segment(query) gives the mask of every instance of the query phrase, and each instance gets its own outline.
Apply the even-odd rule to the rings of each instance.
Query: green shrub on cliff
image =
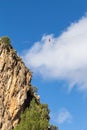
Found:
[[[20,121],[18,125],[14,130],[48,130],[49,122],[49,112],[48,105],[46,104],[39,104],[35,101],[34,97],[30,104],[29,109],[28,107],[22,115],[21,113],[21,116]]]
[[[6,47],[10,46],[11,49],[14,50],[11,44],[11,41],[9,37],[8,36],[4,36],[0,38],[1,39],[4,44],[5,42]]]
[[[2,39],[2,41],[7,44],[11,44],[10,38],[8,36],[4,36],[0,38]]]

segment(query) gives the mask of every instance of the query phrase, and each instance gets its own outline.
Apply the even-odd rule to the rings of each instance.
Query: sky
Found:
[[[59,127],[59,130],[87,130],[87,78],[86,80],[87,74],[87,35],[87,0],[36,0],[38,1],[32,0],[2,0],[0,2],[0,36],[9,36],[12,42],[12,45],[20,56],[22,57],[26,65],[33,73],[32,85],[38,87],[38,93],[40,96],[41,103],[45,103],[48,104],[50,111],[50,116],[51,118],[49,122]]]

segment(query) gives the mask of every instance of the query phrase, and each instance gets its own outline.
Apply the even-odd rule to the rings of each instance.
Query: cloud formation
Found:
[[[72,114],[65,108],[61,108],[59,112],[51,113],[50,115],[52,122],[54,122],[59,124],[68,123],[72,123],[72,118],[73,120]]]
[[[58,124],[62,124],[66,122],[69,123],[72,121],[72,116],[70,112],[68,110],[64,109],[58,114],[58,119],[57,120]]]
[[[24,52],[23,57],[24,60],[27,66],[32,69],[32,71],[42,75],[44,77],[51,79],[65,80],[69,82],[69,87],[70,89],[74,87],[75,83],[76,85],[77,83],[79,90],[87,90],[87,16],[85,16],[76,22],[71,24],[60,36],[56,37],[52,34],[48,35],[44,35],[41,40],[41,41],[34,43],[34,45],[28,50]]]

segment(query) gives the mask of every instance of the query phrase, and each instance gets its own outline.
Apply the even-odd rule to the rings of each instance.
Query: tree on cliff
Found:
[[[13,130],[48,130],[49,122],[49,112],[48,105],[46,104],[40,104],[36,103],[35,98],[33,98],[30,104],[29,108],[26,109],[24,113],[21,114],[21,117],[20,122],[16,128]]]

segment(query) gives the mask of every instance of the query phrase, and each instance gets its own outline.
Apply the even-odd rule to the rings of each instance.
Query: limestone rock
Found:
[[[31,72],[29,71],[20,58],[20,57],[17,56],[16,52],[11,46],[6,44],[0,39],[0,130],[12,130],[18,122],[19,121],[19,117],[23,107],[25,100],[30,97],[27,97],[27,93],[29,93],[31,88],[31,84],[30,83],[32,76]]]

